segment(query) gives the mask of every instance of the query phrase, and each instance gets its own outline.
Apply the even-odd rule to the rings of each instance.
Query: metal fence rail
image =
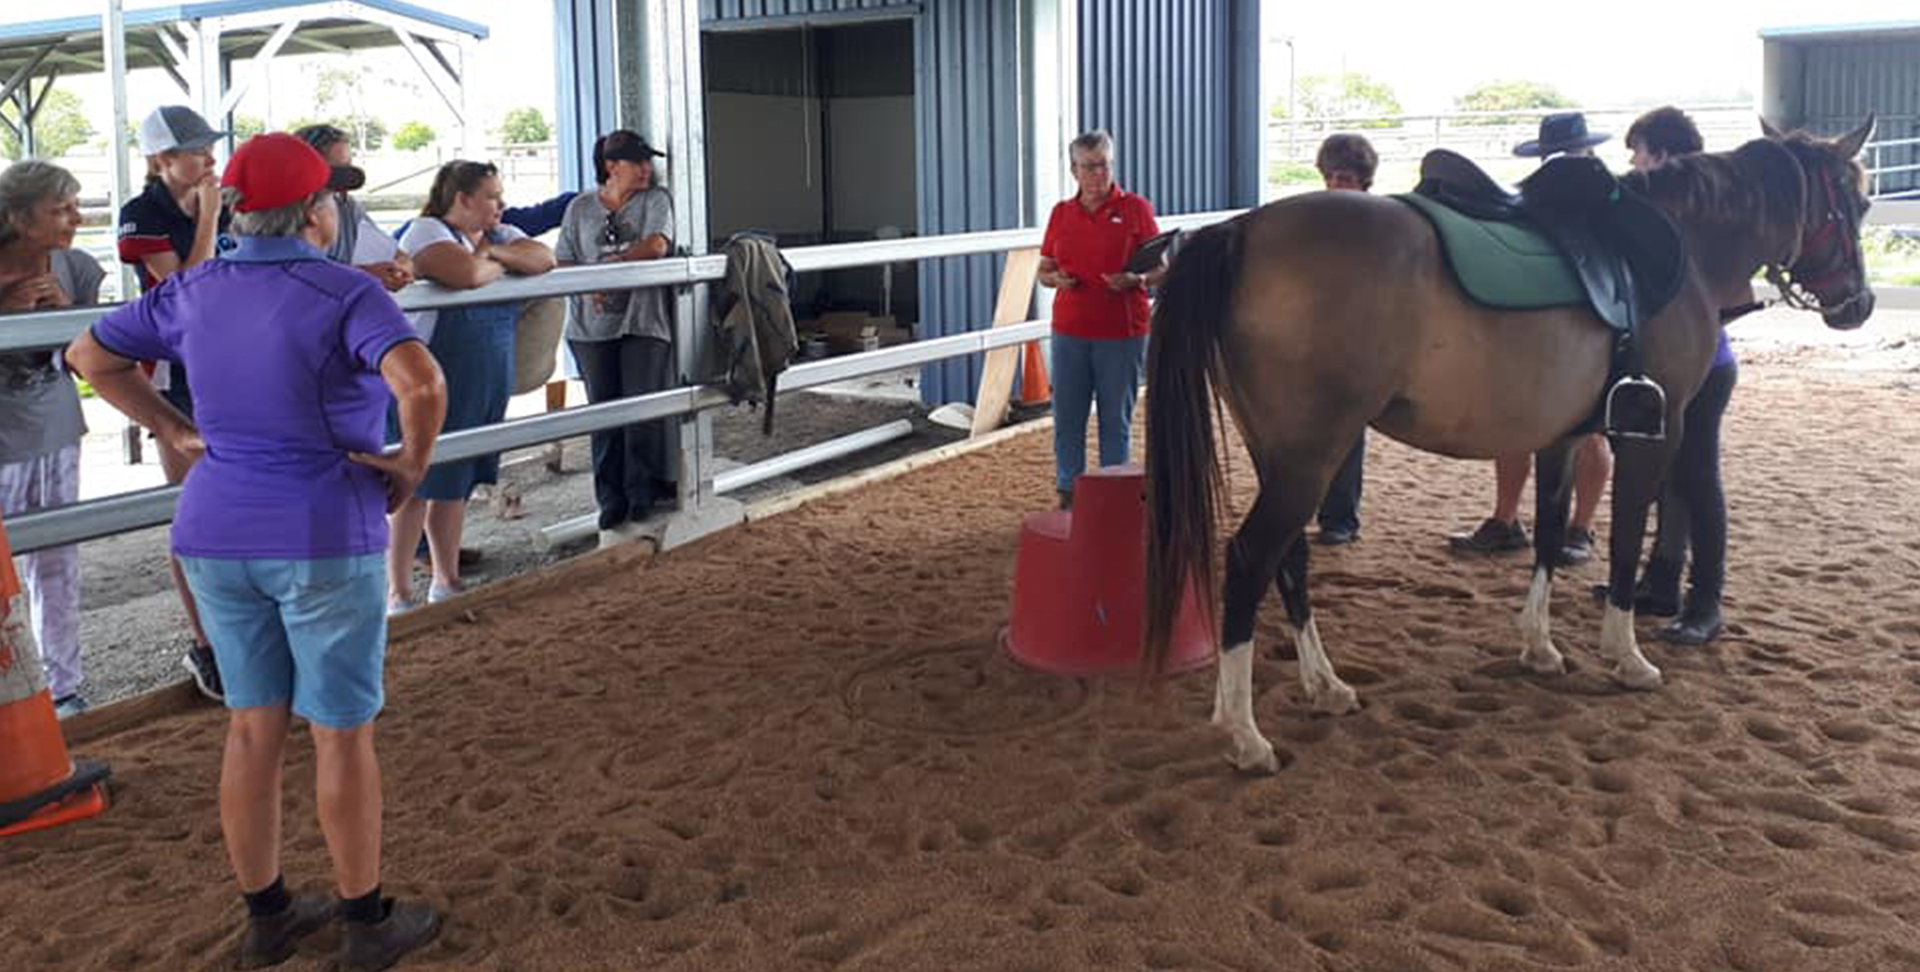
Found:
[[[436,464],[553,442],[649,420],[689,415],[730,403],[727,394],[717,385],[694,385],[442,434],[435,443]],[[704,256],[609,266],[566,268],[535,277],[509,278],[476,290],[454,291],[424,283],[411,286],[398,296],[403,309],[421,309],[640,287],[681,285],[720,279],[725,271],[724,257]],[[179,487],[161,487],[11,517],[6,529],[17,554],[111,536],[170,522],[180,493]],[[973,331],[790,367],[779,378],[782,393],[1033,341],[1049,335],[1047,321]],[[799,248],[784,252],[797,271],[852,268],[900,261],[985,254],[1040,245],[1041,229],[1022,229]],[[111,308],[96,307],[0,318],[0,352],[58,347],[67,343]],[[1161,227],[1191,229],[1233,217],[1237,210],[1161,218]]]
[[[479,289],[452,290],[427,282],[415,283],[395,295],[400,308],[408,311],[657,286],[681,286],[718,281],[724,277],[725,259],[717,254],[602,266],[563,267],[538,276],[506,277]],[[782,252],[797,273],[874,266],[895,262],[1000,253],[1008,250],[1040,246],[1041,229],[1019,229],[791,248]],[[50,312],[0,316],[0,353],[63,347],[116,305],[103,305]],[[1162,228],[1193,228],[1228,218],[1236,212],[1213,212],[1160,218]]]

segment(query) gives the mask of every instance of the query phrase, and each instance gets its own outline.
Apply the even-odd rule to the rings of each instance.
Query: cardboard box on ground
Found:
[[[818,319],[802,320],[795,325],[803,343],[811,336],[825,337],[829,353],[842,354],[888,347],[907,342],[912,339],[911,329],[899,325],[892,316],[871,315],[863,311],[833,311],[821,315]]]

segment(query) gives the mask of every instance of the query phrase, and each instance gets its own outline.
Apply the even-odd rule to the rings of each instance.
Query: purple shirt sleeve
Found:
[[[403,341],[417,340],[418,336],[404,314],[386,291],[369,278],[348,302],[342,330],[343,342],[356,363],[368,371],[377,372],[386,353]]]
[[[92,326],[91,332],[97,342],[108,351],[130,360],[177,360],[177,355],[163,327],[162,320],[165,310],[162,290],[150,291],[136,301],[124,304],[104,316]]]

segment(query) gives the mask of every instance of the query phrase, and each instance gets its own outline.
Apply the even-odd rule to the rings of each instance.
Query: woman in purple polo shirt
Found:
[[[317,806],[333,864],[343,928],[338,965],[351,970],[384,968],[437,933],[438,915],[423,902],[396,902],[380,897],[381,788],[372,724],[384,701],[386,513],[406,499],[425,474],[446,404],[440,371],[396,305],[373,277],[324,258],[338,226],[332,184],[341,176],[303,141],[277,132],[250,140],[233,155],[221,184],[236,213],[237,247],[221,259],[200,264],[103,318],[68,348],[68,361],[108,401],[195,462],[186,480],[171,535],[224,676],[230,719],[221,777],[221,818],[228,853],[250,916],[240,942],[239,968],[278,964],[337,911],[325,897],[288,894],[280,869],[280,772],[292,714],[309,721],[316,751]],[[183,361],[196,377],[195,416],[189,420],[139,375],[138,360]],[[396,399],[402,435],[397,455],[381,456],[387,405]]]

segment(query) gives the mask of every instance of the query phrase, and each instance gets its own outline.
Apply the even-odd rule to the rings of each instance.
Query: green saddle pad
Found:
[[[1588,298],[1577,275],[1555,245],[1540,232],[1519,224],[1478,220],[1460,213],[1429,198],[1412,193],[1393,196],[1423,214],[1436,230],[1448,263],[1463,290],[1475,301],[1493,308],[1519,310],[1585,304]]]

